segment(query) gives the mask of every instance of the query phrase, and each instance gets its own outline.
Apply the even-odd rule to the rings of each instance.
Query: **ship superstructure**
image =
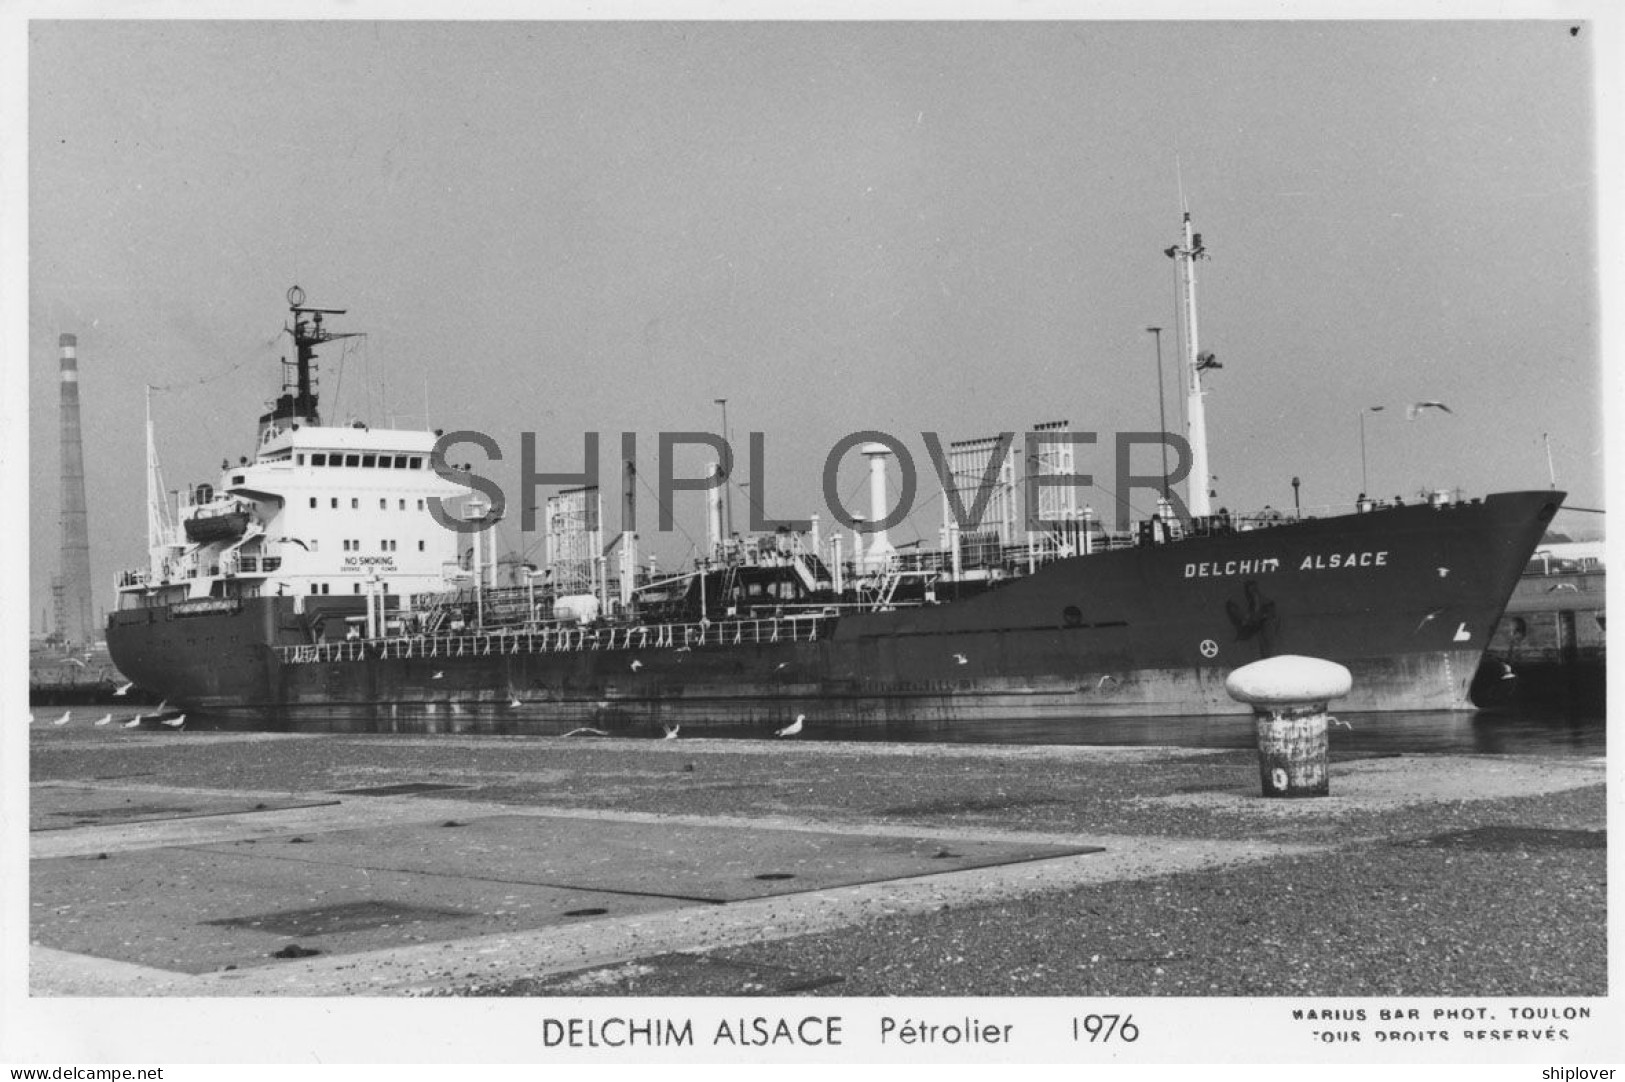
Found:
[[[351,335],[330,333],[322,321],[342,310],[306,308],[297,286],[288,293],[296,357],[281,395],[260,419],[254,457],[222,462],[218,480],[165,492],[148,412],[148,566],[119,576],[119,611],[202,613],[227,611],[251,598],[287,598],[295,615],[322,610],[331,598],[360,599],[372,632],[383,630],[405,597],[442,590],[468,580],[458,561],[456,535],[440,527],[429,514],[429,501],[466,495],[432,469],[433,431],[323,425],[315,385],[316,347]],[[354,603],[329,610],[348,614]]]

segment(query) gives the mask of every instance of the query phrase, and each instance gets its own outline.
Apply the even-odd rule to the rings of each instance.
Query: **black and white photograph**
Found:
[[[1066,1063],[1137,1073],[1196,1063],[1421,1065],[1559,1082],[1610,1077],[1625,1048],[1609,963],[1606,581],[1610,424],[1621,404],[1618,357],[1621,17],[1598,5],[1154,7],[1142,12],[1088,5],[314,5],[283,11],[192,3],[128,9],[42,3],[5,5],[3,208],[7,550],[30,574],[4,624],[28,677],[9,676],[0,751],[0,1061],[17,1077],[205,1078],[204,1065],[484,1065]]]

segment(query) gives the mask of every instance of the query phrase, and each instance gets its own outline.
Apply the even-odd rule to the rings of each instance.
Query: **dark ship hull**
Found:
[[[686,730],[772,730],[804,715],[822,730],[914,721],[1198,715],[1242,712],[1223,690],[1229,671],[1264,656],[1291,653],[1334,659],[1352,670],[1355,690],[1338,707],[1358,711],[1470,709],[1469,688],[1490,635],[1562,494],[1520,491],[1447,506],[1399,507],[1066,558],[962,600],[947,583],[934,603],[877,611],[561,628],[445,633],[345,642],[320,640],[315,611],[298,611],[294,598],[242,598],[116,612],[109,618],[108,647],[121,672],[176,705],[222,724],[276,729],[414,732],[557,733],[581,726],[648,735],[674,723]],[[334,597],[325,615],[343,611]]]
[[[1603,569],[1575,569],[1527,572],[1518,583],[1493,634],[1472,695],[1478,706],[1550,706],[1577,712],[1599,713],[1606,709],[1606,575]]]

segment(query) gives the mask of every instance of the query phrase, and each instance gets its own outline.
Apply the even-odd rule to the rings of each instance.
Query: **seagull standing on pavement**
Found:
[[[130,690],[134,687],[134,681],[126,683],[114,690],[114,695],[120,697],[126,696]]]
[[[170,727],[179,729],[185,725],[186,715],[183,713],[172,719],[163,719],[163,724]]]
[[[678,738],[680,728],[680,724],[664,725],[664,740],[672,740]]]
[[[53,724],[57,726],[67,725],[71,717],[71,710],[64,713],[59,719],[55,720]]]
[[[805,714],[798,714],[793,723],[777,731],[775,735],[779,737],[795,736],[802,732],[805,718]]]
[[[112,714],[108,713],[93,723],[97,726],[104,726],[108,724],[112,721]]]
[[[143,715],[137,714],[122,726],[126,728],[134,728],[139,726],[143,719]]]

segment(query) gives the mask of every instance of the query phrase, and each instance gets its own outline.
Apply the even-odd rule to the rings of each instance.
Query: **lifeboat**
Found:
[[[225,510],[201,511],[183,522],[186,539],[193,544],[207,544],[237,541],[246,533],[250,518],[249,511],[241,506]]]

